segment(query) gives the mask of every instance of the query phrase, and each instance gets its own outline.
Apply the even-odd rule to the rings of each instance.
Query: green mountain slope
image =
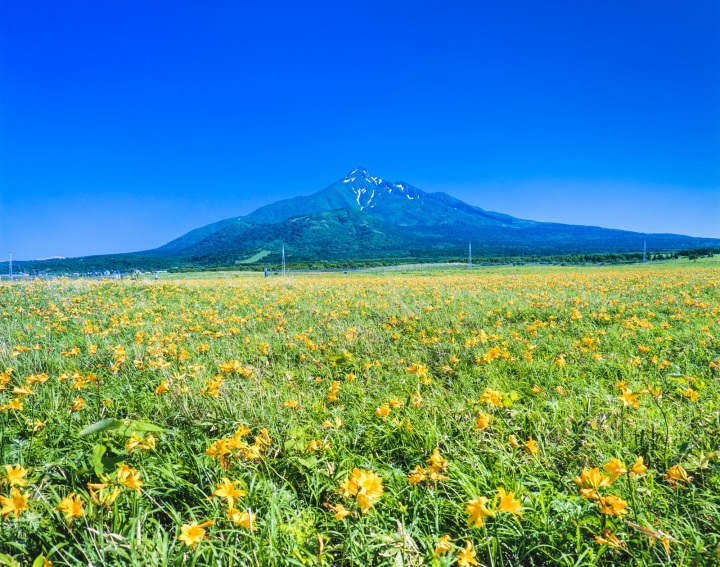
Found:
[[[278,251],[283,244],[288,248],[288,252],[294,259],[339,258],[361,258],[370,256],[407,255],[413,240],[400,231],[360,211],[347,209],[340,209],[298,216],[275,223],[261,223],[254,221],[239,221],[225,225],[184,251],[183,256],[192,259],[203,259],[214,256],[232,257],[236,262],[266,250]]]

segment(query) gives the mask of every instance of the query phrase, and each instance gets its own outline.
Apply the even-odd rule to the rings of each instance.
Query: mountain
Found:
[[[262,207],[243,217],[223,220],[194,230],[158,249],[159,254],[170,254],[185,253],[216,233],[245,223],[266,224],[278,223],[297,216],[312,215],[333,210],[353,210],[386,223],[385,230],[392,226],[411,234],[417,233],[435,239],[450,237],[456,240],[458,236],[455,232],[458,223],[474,226],[479,224],[490,226],[531,226],[533,221],[522,221],[506,215],[491,213],[469,205],[444,193],[427,193],[404,182],[391,182],[372,176],[365,169],[356,168],[341,180],[314,194],[282,200]]]
[[[641,250],[645,240],[649,251],[720,247],[720,239],[699,238],[670,234],[647,234],[596,227],[531,221],[474,207],[443,192],[427,193],[405,182],[391,182],[372,175],[366,169],[356,168],[339,181],[312,195],[294,197],[266,205],[245,216],[226,219],[194,230],[157,249],[137,254],[162,258],[186,259],[208,263],[253,263],[272,253],[273,257],[283,244],[293,260],[360,258],[450,257],[465,254],[468,241],[472,241],[475,254],[487,256],[540,255],[628,252]]]

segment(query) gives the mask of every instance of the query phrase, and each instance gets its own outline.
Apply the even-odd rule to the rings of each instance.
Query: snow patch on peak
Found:
[[[375,176],[370,175],[367,169],[359,167],[357,167],[345,176],[342,182],[353,182],[357,180],[361,182],[364,182],[378,186],[383,184],[383,179]]]
[[[389,204],[388,197],[392,198],[405,196],[409,200],[416,200],[423,202],[423,192],[404,182],[396,182],[385,180],[380,177],[371,175],[365,168],[357,167],[341,180],[352,191],[353,199],[357,204],[360,210],[380,207]],[[378,202],[383,203],[378,206]]]
[[[366,206],[361,203],[361,198],[362,194],[366,193],[366,189],[362,188],[356,189],[353,188],[352,190],[355,194],[357,203],[360,208],[360,210],[363,210],[364,206]]]
[[[360,176],[365,178],[369,175],[368,170],[365,169],[365,168],[357,167],[354,169],[344,177],[347,179],[354,178],[359,175]]]

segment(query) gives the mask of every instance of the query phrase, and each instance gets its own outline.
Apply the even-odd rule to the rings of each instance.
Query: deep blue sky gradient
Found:
[[[0,260],[11,250],[17,259],[133,251],[155,247],[193,228],[254,209],[276,199],[318,191],[360,164],[383,178],[406,181],[428,191],[443,190],[474,205],[524,218],[720,238],[720,2],[581,1],[303,2],[64,1],[0,0]]]

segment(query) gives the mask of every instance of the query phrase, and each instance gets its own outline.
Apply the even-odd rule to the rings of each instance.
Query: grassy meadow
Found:
[[[709,260],[704,264],[587,268],[537,268],[277,277],[218,275],[154,281],[21,283],[0,285],[0,565],[285,565],[310,566],[714,565],[720,563],[720,268]]]

